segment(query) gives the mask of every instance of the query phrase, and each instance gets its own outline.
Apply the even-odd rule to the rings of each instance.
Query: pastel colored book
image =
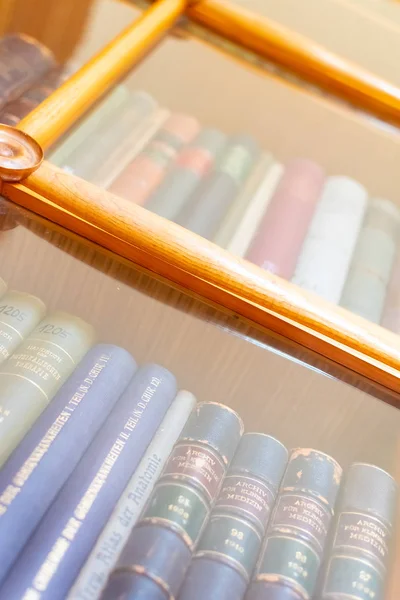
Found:
[[[394,262],[388,287],[382,319],[382,325],[395,333],[400,334],[400,252],[398,248],[397,255]]]
[[[42,600],[64,600],[129,480],[134,473],[176,394],[176,380],[171,373],[159,365],[149,364],[139,369],[61,490],[20,554],[2,587],[1,593],[7,597],[14,598],[39,595]]]

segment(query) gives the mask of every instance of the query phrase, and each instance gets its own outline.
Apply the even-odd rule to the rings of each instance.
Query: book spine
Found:
[[[311,600],[315,591],[317,578],[342,474],[340,466],[330,457],[313,449],[297,449],[292,451],[279,493],[252,583],[245,600],[253,600],[267,597],[275,600],[294,597],[303,600]]]
[[[81,571],[68,597],[71,600],[94,600],[98,599],[110,573],[114,567],[131,532],[158,479],[175,443],[180,435],[185,424],[196,403],[196,399],[190,392],[180,391],[168,411],[162,423],[125,490]]]
[[[8,570],[63,485],[76,466],[135,372],[137,365],[128,352],[116,346],[100,344],[91,349],[74,372],[67,380],[12,454],[0,472],[0,535],[10,540],[0,547],[0,583],[4,578]]]
[[[384,600],[387,569],[388,566],[397,496],[397,486],[392,477],[377,467],[368,464],[354,463],[349,469],[340,501],[340,505],[333,535],[333,540],[324,574],[321,595],[321,600],[338,600],[346,598],[357,600]]]
[[[273,165],[273,158],[271,154],[263,153],[252,170],[248,178],[223,220],[216,234],[213,239],[214,242],[222,247],[226,247],[229,242],[232,238],[235,231],[238,227],[248,207],[270,167]]]
[[[142,586],[148,587],[147,579],[151,579],[155,587],[168,596],[176,597],[191,559],[192,553],[198,541],[210,511],[211,505],[217,496],[224,476],[243,432],[243,425],[237,414],[227,407],[216,403],[201,403],[190,417],[166,464],[164,471],[151,496],[142,517],[132,533],[101,597],[105,599],[115,598],[115,590],[121,588],[120,577],[124,579],[126,597],[136,597],[143,593]],[[136,576],[130,578],[125,577],[127,572]]]
[[[293,275],[298,255],[305,238],[321,192],[324,181],[324,171],[318,164],[306,159],[295,159],[288,163],[262,221],[246,255],[247,259],[265,269],[286,279],[290,279]]]
[[[32,535],[4,583],[2,591],[8,597],[38,596],[43,600],[64,600],[109,516],[152,439],[176,394],[176,379],[171,373],[159,365],[150,364],[139,369],[81,460]]]
[[[192,196],[181,213],[177,218],[176,222],[197,234],[207,239],[213,239],[222,221],[242,186],[248,177],[259,152],[258,146],[255,140],[249,136],[239,135],[231,138],[216,168]]]
[[[124,170],[111,186],[110,191],[138,204],[144,204],[162,180],[167,169],[176,158],[178,153],[185,144],[190,143],[197,134],[200,127],[198,121],[190,116],[178,114],[172,114],[150,142],[143,150]]]
[[[74,161],[68,165],[69,170],[73,170],[74,174],[91,182],[104,169],[104,165],[127,138],[131,139],[135,135],[135,131],[142,123],[156,108],[156,102],[150,95],[144,92],[137,92],[128,95],[124,102],[118,108],[118,113],[112,114],[110,118],[102,122],[90,138],[74,153]]]
[[[400,333],[400,251],[398,250],[394,263],[388,287],[386,299],[383,313],[382,322],[381,321],[382,326],[398,334]]]
[[[93,328],[80,319],[59,311],[45,318],[18,347],[16,351],[0,367],[0,465],[2,465],[47,405],[90,347],[93,339]]]
[[[60,85],[62,78],[59,71],[56,69],[54,73],[37,82],[37,84],[30,88],[15,100],[7,104],[1,112],[0,115],[0,123],[8,125],[15,126],[35,108],[49,96],[51,95],[56,88]]]
[[[226,138],[220,131],[213,129],[203,129],[193,143],[182,150],[177,157],[175,165],[169,172],[146,203],[146,209],[173,221],[181,211],[193,192],[210,171],[216,158],[224,146]]]
[[[123,85],[119,85],[112,90],[103,100],[68,133],[47,156],[48,160],[57,166],[73,173],[76,164],[79,164],[79,156],[81,156],[81,147],[88,149],[88,144],[91,151],[93,151],[92,141],[97,131],[103,122],[115,119],[120,107],[129,95],[128,90]],[[78,161],[74,157],[78,156]]]
[[[250,433],[243,436],[223,484],[210,518],[198,545],[179,595],[179,600],[198,600],[211,597],[217,593],[218,600],[242,600],[256,563],[265,531],[287,461],[287,450],[282,444],[270,436],[254,433]]]
[[[2,108],[8,103],[14,100],[22,94],[47,72],[56,66],[52,53],[40,43],[25,35],[14,34],[10,34],[0,38],[0,108]]]
[[[387,289],[395,257],[397,246],[397,241],[399,236],[400,210],[395,204],[385,199],[378,198],[370,201],[366,214],[362,229],[358,238],[341,299],[340,305],[357,314],[375,323],[379,323],[382,316]]]
[[[233,254],[243,258],[246,254],[262,220],[266,212],[284,171],[283,165],[275,161],[270,167],[261,183],[250,202],[246,211],[242,219],[229,242],[226,248]]]
[[[165,122],[170,114],[168,110],[162,108],[158,108],[138,125],[134,132],[119,145],[105,162],[103,172],[97,172],[92,179],[93,183],[103,188],[108,189],[129,163],[133,161],[156,134]]]
[[[26,293],[15,291],[9,291],[0,301],[0,364],[7,360],[11,355],[45,315],[46,308],[42,301],[36,297]]]
[[[343,176],[334,176],[328,178],[297,262],[296,268],[292,281],[303,288],[315,292],[327,300],[337,304],[340,300],[367,205],[367,192],[363,186],[354,180]]]

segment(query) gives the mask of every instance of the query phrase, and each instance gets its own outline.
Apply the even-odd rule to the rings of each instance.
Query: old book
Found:
[[[239,226],[250,204],[273,162],[272,154],[262,153],[252,169],[250,174],[225,216],[213,239],[214,242],[224,248],[227,247],[235,232]]]
[[[110,187],[110,191],[138,204],[145,204],[153,192],[161,182],[167,170],[175,160],[179,152],[185,144],[190,143],[197,134],[200,128],[198,121],[191,116],[175,113],[169,117],[154,137],[138,156],[128,165]]]
[[[268,169],[250,201],[241,221],[234,232],[232,237],[226,247],[228,251],[237,256],[241,257],[245,256],[265,214],[268,209],[269,204],[273,196],[284,171],[283,165],[278,162],[273,162]]]
[[[147,209],[168,219],[174,220],[183,208],[193,192],[210,171],[216,158],[223,148],[226,138],[221,131],[213,129],[203,129],[191,144],[181,150],[173,166],[146,203]]]
[[[195,397],[189,391],[180,391],[167,412],[165,417],[135,472],[124,491],[113,512],[82,569],[68,597],[69,600],[95,600],[99,597],[111,571],[114,567],[125,544],[151,493],[157,480],[161,473],[174,445],[179,437],[186,422],[196,403]]]
[[[319,198],[321,193],[325,177],[322,167],[311,160],[298,158],[289,162],[269,204],[268,209],[260,223],[255,236],[246,254],[247,259],[265,269],[286,279],[290,279],[293,275],[299,253],[305,238]]]
[[[44,303],[38,298],[29,294],[12,290],[5,294],[0,301],[0,364],[9,358],[9,357],[29,334],[44,316],[46,311]]]
[[[9,539],[9,543],[0,545],[0,583],[4,577],[57,494],[76,466],[95,435],[130,381],[136,369],[136,364],[130,354],[123,349],[113,345],[99,344],[90,350],[71,376],[67,380],[12,454],[0,472],[0,536]]]
[[[369,203],[361,231],[359,235],[339,305],[375,323],[380,323],[384,307],[385,299],[396,253],[400,229],[400,209],[391,201],[380,198],[374,198]]]
[[[301,287],[314,292],[333,303],[339,303],[367,206],[367,191],[360,183],[345,176],[332,176],[327,179],[322,195],[299,256],[292,281]]]
[[[219,600],[242,600],[244,596],[255,566],[282,476],[286,466],[288,453],[285,447],[273,437],[259,433],[248,433],[243,436],[224,481],[210,518],[199,542],[179,595],[179,600],[199,600],[215,597]]]
[[[192,553],[199,539],[213,502],[217,496],[228,467],[243,432],[243,424],[237,414],[227,407],[216,403],[201,403],[191,415],[165,466],[162,476],[154,488],[146,508],[128,541],[101,597],[110,600],[115,598],[117,593],[129,597],[141,597],[147,592],[149,598],[168,596],[176,597],[190,562]]]
[[[257,142],[248,135],[237,135],[230,138],[221,156],[214,169],[204,181],[195,191],[180,214],[175,218],[176,222],[197,234],[209,239],[213,238],[240,190],[241,186],[245,183],[259,154],[259,148]]]
[[[385,600],[386,578],[390,552],[397,497],[397,485],[391,476],[376,466],[355,462],[349,469],[340,498],[337,518],[319,597],[323,600],[335,600],[343,598],[351,598],[355,600]]]
[[[333,458],[315,450],[300,448],[292,451],[271,519],[252,583],[246,596],[246,600],[260,600],[266,598],[292,600],[311,600],[315,591],[318,575],[343,471]]]
[[[103,527],[138,464],[176,394],[176,379],[170,372],[158,365],[149,364],[139,369],[71,475],[23,549],[3,585],[2,593],[11,598],[39,595],[42,600],[64,600]]]
[[[0,366],[0,406],[1,410],[0,429],[0,463],[2,465],[45,408],[91,346],[94,332],[92,327],[77,317],[58,311],[42,320],[5,363]]]
[[[51,52],[44,46],[28,36],[16,34],[10,34],[0,38],[0,110],[8,103],[14,100],[27,90],[49,71],[55,67],[55,61]]]

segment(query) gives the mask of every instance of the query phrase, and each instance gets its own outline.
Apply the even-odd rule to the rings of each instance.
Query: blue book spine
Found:
[[[150,364],[141,368],[130,383],[102,428],[98,433],[78,465],[61,490],[23,550],[0,591],[0,598],[32,598],[43,600],[63,600],[66,596],[116,503],[138,464],[176,394],[176,381],[174,376],[161,366]]]
[[[128,384],[136,369],[136,363],[128,352],[114,345],[98,344],[90,351],[60,390],[7,461],[0,473],[0,538],[9,540],[7,544],[0,544],[0,583],[4,579],[9,569],[44,514],[75,467],[114,405]]]

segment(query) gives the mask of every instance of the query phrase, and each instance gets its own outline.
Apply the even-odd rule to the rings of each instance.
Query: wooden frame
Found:
[[[243,260],[237,259],[213,244],[145,210],[66,173],[45,162],[36,173],[19,185],[3,184],[1,193],[13,201],[198,294],[299,343],[395,391],[400,391],[400,337],[330,304]],[[249,48],[275,60],[311,81],[390,121],[400,121],[400,90],[323,50],[318,46],[250,13],[220,0],[201,0],[188,8],[189,16]],[[187,7],[187,0],[159,0],[124,32],[19,124],[19,128],[30,134],[44,147],[49,146],[115,82],[121,77],[156,43]]]

